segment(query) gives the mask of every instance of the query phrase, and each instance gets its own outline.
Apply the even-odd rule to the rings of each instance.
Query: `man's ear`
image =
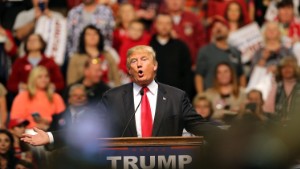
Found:
[[[156,61],[154,65],[154,70],[156,73],[158,66],[158,62]]]
[[[130,68],[126,68],[128,69],[128,74],[131,78],[131,75],[132,77],[131,70]]]

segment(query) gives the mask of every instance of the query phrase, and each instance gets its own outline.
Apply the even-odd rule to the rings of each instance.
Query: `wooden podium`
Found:
[[[118,169],[143,169],[160,168],[175,169],[179,168],[182,169],[184,168],[189,169],[198,168],[201,157],[202,148],[203,142],[203,137],[162,137],[140,138],[113,138],[97,139],[99,140],[101,155],[101,161],[105,161],[107,168]]]

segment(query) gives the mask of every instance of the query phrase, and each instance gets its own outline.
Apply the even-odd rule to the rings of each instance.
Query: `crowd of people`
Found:
[[[263,123],[274,121],[284,126],[298,113],[300,82],[300,17],[300,3],[296,0],[141,0],[32,0],[0,1],[0,158],[1,168],[18,169],[22,167],[28,169],[37,167],[37,159],[31,151],[31,147],[19,141],[24,132],[30,133],[32,128],[36,127],[45,131],[61,129],[79,120],[86,107],[96,106],[106,91],[132,81],[128,73],[127,50],[138,45],[149,45],[154,49],[159,67],[156,72],[155,80],[180,89],[186,92],[197,112],[212,124],[226,128],[249,113],[254,115],[255,119]],[[244,30],[253,24],[257,25],[262,40],[247,59],[240,47],[230,41],[234,34]],[[258,78],[270,80],[263,87],[258,85],[248,83]],[[256,73],[263,70],[265,74]]]

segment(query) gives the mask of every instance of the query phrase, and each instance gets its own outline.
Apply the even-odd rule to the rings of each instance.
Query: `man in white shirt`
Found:
[[[154,80],[158,66],[153,49],[149,46],[136,46],[128,50],[127,55],[127,67],[133,83],[126,84],[108,91],[103,95],[102,104],[104,107],[104,113],[108,116],[110,126],[107,126],[109,129],[111,137],[145,137],[168,136],[181,136],[184,128],[191,133],[198,135],[210,136],[216,134],[219,130],[215,127],[207,123],[200,115],[196,113],[184,91],[170,86],[159,83]],[[24,135],[22,140],[33,145],[40,145],[47,144],[52,142],[60,144],[62,139],[57,132],[47,133],[35,128],[38,134],[33,136],[31,135]]]

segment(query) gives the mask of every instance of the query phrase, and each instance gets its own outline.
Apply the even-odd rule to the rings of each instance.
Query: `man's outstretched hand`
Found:
[[[23,141],[34,146],[38,146],[45,145],[50,143],[50,140],[48,134],[44,131],[37,128],[33,128],[33,130],[38,134],[33,135],[29,134],[23,134],[23,137],[20,139]]]

